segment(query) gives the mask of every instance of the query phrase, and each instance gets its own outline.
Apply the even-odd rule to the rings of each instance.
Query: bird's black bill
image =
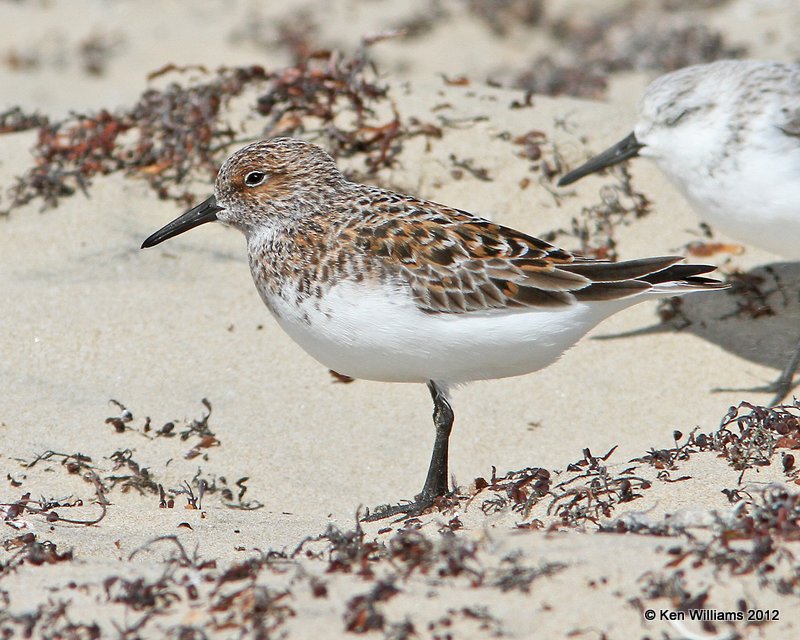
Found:
[[[575,182],[585,176],[603,169],[612,166],[630,158],[637,156],[640,150],[644,145],[638,142],[634,134],[632,132],[630,135],[561,178],[558,183],[559,187],[566,186]]]
[[[217,205],[215,197],[213,195],[193,208],[186,212],[151,235],[143,243],[141,248],[149,248],[200,225],[217,220],[216,213],[224,208]]]

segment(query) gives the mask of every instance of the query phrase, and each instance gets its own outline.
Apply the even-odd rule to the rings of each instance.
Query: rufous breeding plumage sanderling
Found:
[[[282,328],[310,354],[330,369],[353,377],[379,381],[427,383],[434,403],[435,445],[423,489],[413,502],[374,511],[368,519],[421,512],[448,491],[448,441],[454,417],[449,394],[451,386],[471,381],[522,375],[548,366],[600,321],[616,312],[646,299],[721,288],[720,282],[701,276],[714,268],[706,265],[678,265],[679,257],[657,257],[614,263],[579,257],[533,237],[460,210],[380,188],[349,182],[323,148],[297,139],[279,138],[254,143],[233,154],[220,168],[213,195],[149,237],[141,246],[150,247],[199,225],[217,220],[243,231],[247,241],[250,269],[261,298]]]
[[[636,156],[651,158],[687,198],[700,217],[732,238],[754,245],[792,260],[800,260],[800,65],[750,60],[725,60],[684,68],[657,78],[647,88],[638,106],[638,119],[631,134],[560,179],[559,186],[566,186],[587,175]],[[800,343],[776,382],[762,389],[775,393],[772,404],[781,402],[792,388],[792,379],[800,363]]]

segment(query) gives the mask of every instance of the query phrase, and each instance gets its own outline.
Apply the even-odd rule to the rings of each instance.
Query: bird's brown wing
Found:
[[[460,313],[515,308],[550,308],[571,305],[578,301],[619,299],[649,290],[653,284],[640,278],[666,269],[682,258],[673,256],[653,258],[616,263],[581,258],[539,239],[485,220],[467,212],[403,196],[394,198],[375,199],[354,229],[366,258],[379,260],[408,284],[418,306],[424,311],[438,313]]]

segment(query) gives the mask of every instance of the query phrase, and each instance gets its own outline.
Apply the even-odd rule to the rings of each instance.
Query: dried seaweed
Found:
[[[224,68],[211,72],[202,67],[178,67],[172,63],[149,75],[151,81],[168,75],[174,78],[164,89],[148,89],[132,107],[113,111],[101,109],[95,113],[75,114],[55,123],[13,110],[0,119],[10,131],[38,126],[38,138],[32,152],[34,163],[8,190],[9,203],[3,213],[38,199],[44,209],[57,206],[61,198],[80,192],[88,195],[88,187],[96,176],[120,172],[145,179],[159,197],[187,205],[197,197],[185,187],[191,178],[213,180],[242,124],[232,122],[231,100],[245,94],[250,108],[244,119],[261,122],[263,137],[304,134],[321,141],[335,157],[363,157],[364,170],[351,170],[350,177],[373,176],[381,169],[392,165],[405,139],[419,135],[439,137],[442,130],[413,122],[403,123],[368,53],[370,45],[398,34],[390,32],[366,38],[355,53],[347,56],[338,51],[312,50],[301,42],[295,43],[297,58],[295,65],[270,72],[259,66]]]
[[[400,592],[394,585],[393,580],[379,580],[368,593],[355,596],[347,602],[344,620],[346,631],[353,633],[364,633],[375,630],[383,630],[385,623],[384,615],[379,610],[378,603],[387,601]]]
[[[505,635],[503,630],[501,621],[490,613],[486,606],[466,606],[459,609],[449,608],[443,616],[428,625],[428,629],[433,633],[433,638],[454,638],[450,630],[454,625],[454,619],[460,619],[471,622],[477,626],[477,632],[474,636],[469,633],[463,637],[501,637]]]
[[[480,507],[484,514],[489,514],[497,512],[509,506],[513,511],[522,513],[523,517],[527,518],[532,507],[537,504],[539,500],[550,493],[551,483],[551,473],[543,468],[525,468],[521,470],[506,473],[503,477],[497,477],[496,468],[492,467],[491,479],[487,482],[482,476],[474,481],[475,496],[485,489],[494,493],[493,497],[483,500]]]
[[[34,533],[26,533],[3,542],[3,549],[8,552],[12,552],[9,558],[0,561],[0,577],[12,572],[22,565],[39,566],[46,564],[54,564],[71,561],[73,557],[73,551],[70,549],[66,551],[60,552],[56,544],[50,541],[39,542]]]
[[[467,10],[487,24],[493,33],[500,36],[506,35],[510,30],[521,26],[530,28],[536,25],[542,20],[544,13],[544,0],[468,0]]]
[[[532,583],[539,578],[552,576],[567,568],[566,564],[559,562],[544,562],[539,566],[526,566],[521,563],[518,555],[511,555],[502,560],[500,568],[495,571],[491,579],[491,584],[499,588],[502,592],[517,591],[529,594]]]
[[[662,472],[675,469],[677,461],[685,460],[693,454],[703,451],[714,451],[740,473],[738,482],[741,486],[745,470],[772,464],[778,449],[800,449],[800,402],[773,407],[756,406],[744,401],[737,406],[731,407],[716,431],[703,433],[693,430],[682,445],[677,444],[681,437],[676,437],[676,447],[655,450],[651,449],[646,456],[634,459],[635,462],[647,462]],[[794,464],[794,456],[788,457],[784,454],[781,461],[787,478],[797,480],[798,470]]]
[[[438,538],[431,540],[417,530],[405,528],[390,538],[388,546],[388,557],[392,564],[400,569],[405,579],[416,572],[441,578],[454,577],[465,575],[469,577],[474,587],[483,581],[484,572],[477,564],[477,546],[473,541],[456,535],[449,531],[442,533]]]
[[[106,72],[108,63],[119,51],[124,43],[125,37],[119,32],[95,31],[78,43],[78,55],[83,71],[87,74],[93,76],[103,76]]]
[[[119,486],[124,494],[133,489],[141,495],[160,495],[160,486],[154,479],[149,469],[140,465],[133,457],[133,450],[125,448],[115,451],[109,458],[113,463],[112,471],[127,471],[128,473],[110,475],[105,478],[112,490]]]
[[[568,477],[558,482],[554,482],[549,471],[537,468],[530,468],[508,473],[499,479],[494,468],[490,482],[481,477],[474,481],[474,489],[467,499],[470,503],[485,492],[490,494],[481,501],[481,510],[487,515],[509,509],[514,513],[520,513],[526,521],[516,524],[519,529],[539,529],[546,525],[539,519],[528,520],[531,510],[547,496],[551,498],[546,513],[557,517],[562,525],[573,527],[584,526],[587,522],[600,526],[600,518],[610,518],[616,505],[632,501],[642,496],[642,491],[651,487],[651,481],[634,474],[635,466],[614,474],[605,463],[617,447],[613,448],[602,457],[594,457],[588,449],[584,449],[583,458],[567,467]]]
[[[633,469],[627,469],[614,476],[605,463],[616,448],[616,445],[602,457],[594,457],[588,449],[584,449],[584,458],[567,468],[572,471],[581,471],[578,475],[560,482],[553,487],[554,496],[547,509],[547,515],[554,514],[567,526],[575,526],[588,521],[599,525],[601,517],[609,518],[617,504],[630,502],[642,496],[640,492],[651,487],[651,481],[633,474]],[[579,482],[579,486],[571,486]]]
[[[38,455],[30,462],[20,461],[24,468],[29,469],[44,461],[59,460],[61,468],[69,474],[78,475],[82,480],[91,485],[94,491],[95,503],[101,508],[98,517],[87,519],[66,517],[54,509],[67,509],[84,507],[84,502],[81,498],[64,497],[66,498],[32,499],[30,492],[26,492],[21,498],[13,503],[0,504],[0,509],[4,514],[4,521],[12,523],[27,514],[44,516],[49,523],[59,522],[82,525],[93,525],[98,523],[105,517],[109,503],[105,494],[107,490],[94,468],[90,464],[93,459],[81,453],[67,454],[50,450]]]
[[[709,596],[709,591],[705,590],[695,593],[688,589],[683,571],[673,573],[668,578],[651,572],[646,574],[640,579],[644,582],[642,589],[647,599],[664,598],[669,599],[672,610],[683,611],[702,608]]]
[[[637,191],[632,184],[629,170],[623,165],[618,165],[610,170],[617,179],[614,184],[603,186],[600,191],[600,203],[587,207],[583,207],[578,215],[572,218],[570,229],[561,228],[544,234],[541,237],[549,242],[564,243],[563,237],[577,239],[580,243],[576,251],[585,256],[605,260],[614,260],[618,258],[615,228],[621,225],[626,226],[650,213],[651,203],[644,193]]]
[[[0,134],[10,133],[48,126],[50,120],[45,116],[38,113],[26,113],[19,107],[11,107],[0,114]]]
[[[366,541],[366,535],[357,518],[355,530],[343,531],[334,525],[330,524],[324,533],[317,536],[309,537],[300,542],[293,552],[290,557],[295,558],[303,552],[306,557],[317,558],[328,556],[328,572],[356,573],[363,576],[369,577],[373,576],[371,563],[379,557],[382,547],[376,541]],[[323,551],[316,553],[307,547],[312,543],[317,543],[322,541],[328,542],[327,548]]]
[[[0,637],[7,638],[21,637],[26,638],[64,638],[84,640],[96,640],[102,637],[101,629],[96,622],[88,624],[76,623],[70,620],[68,612],[70,605],[69,601],[59,600],[48,598],[47,602],[41,603],[33,610],[18,614],[14,614],[0,606]]]
[[[608,74],[624,71],[637,70],[665,73],[687,66],[716,60],[743,57],[746,53],[745,48],[726,44],[721,33],[716,32],[681,15],[667,16],[651,13],[644,4],[635,4],[598,13],[588,19],[583,14],[555,21],[545,24],[548,33],[560,46],[555,54],[548,53],[539,57],[518,74],[512,83],[513,87],[538,93],[597,99],[605,95]]]
[[[745,317],[755,319],[762,317],[770,317],[777,314],[769,300],[770,296],[777,292],[783,293],[780,281],[775,278],[775,288],[766,288],[767,280],[765,275],[754,273],[747,273],[737,270],[726,273],[726,281],[730,286],[728,293],[736,299],[736,309],[729,314],[725,315],[720,319],[725,319],[729,317]],[[766,271],[774,277],[775,271]]]
[[[482,167],[476,167],[473,159],[458,159],[454,154],[450,154],[449,159],[454,167],[451,171],[451,175],[455,180],[460,180],[466,172],[476,179],[486,182],[493,181],[487,169]]]
[[[222,146],[233,139],[234,131],[224,118],[223,108],[232,98],[241,94],[248,85],[267,78],[261,67],[221,68],[205,82],[183,84],[173,81],[164,90],[148,89],[131,108],[114,112],[103,110],[88,114],[74,114],[62,121],[47,123],[39,127],[37,142],[33,149],[34,164],[9,190],[10,203],[5,212],[34,200],[43,200],[43,208],[55,207],[61,199],[79,190],[85,193],[94,176],[122,171],[144,177],[160,197],[188,201],[185,193],[173,190],[194,171],[202,171],[213,177],[220,163]],[[154,75],[182,71],[174,66]]]
[[[401,147],[402,129],[399,115],[388,97],[388,86],[379,83],[377,69],[366,53],[369,45],[365,42],[355,55],[348,57],[336,51],[314,51],[295,66],[271,74],[268,90],[260,95],[256,104],[257,113],[267,118],[264,128],[266,137],[304,133],[312,126],[323,136],[325,145],[334,157],[351,157],[361,153],[364,157],[367,175],[373,175],[381,168],[392,164]],[[388,120],[381,120],[376,113],[377,106],[386,100],[391,114]],[[350,174],[355,179],[359,176]]]
[[[588,99],[601,99],[605,94],[607,87],[607,75],[602,71],[589,66],[575,63],[569,64],[558,63],[551,56],[547,55],[538,58],[513,80],[512,87],[534,94],[540,94],[554,96],[566,95]]]
[[[789,492],[784,488],[771,486],[746,495],[737,504],[731,517],[719,518],[711,528],[711,537],[698,538],[680,530],[671,533],[684,534],[685,542],[670,547],[669,553],[672,557],[666,568],[672,570],[666,574],[649,574],[644,588],[648,598],[670,597],[674,609],[682,610],[702,607],[707,597],[706,591],[693,595],[686,589],[684,577],[687,570],[707,566],[711,566],[717,576],[722,572],[732,576],[756,575],[760,587],[768,587],[781,594],[800,594],[800,577],[794,553],[786,544],[800,540],[800,495]],[[649,526],[631,532],[649,534],[655,533]]]

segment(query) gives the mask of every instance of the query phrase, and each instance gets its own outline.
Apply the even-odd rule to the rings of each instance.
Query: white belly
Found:
[[[521,375],[540,369],[552,363],[596,324],[613,313],[647,297],[607,302],[581,303],[559,309],[506,312],[487,312],[464,314],[430,314],[419,310],[404,291],[383,292],[363,284],[335,284],[322,300],[307,299],[298,306],[279,297],[270,297],[268,303],[282,328],[311,355],[327,367],[355,378],[400,382],[425,382],[429,380],[454,383]]]
[[[800,259],[800,174],[797,182],[778,184],[773,188],[754,190],[732,188],[726,191],[718,192],[711,197],[707,194],[683,190],[687,198],[702,219],[732,238],[761,248],[789,259]]]
[[[701,218],[732,238],[762,248],[790,259],[800,259],[800,147],[794,139],[781,133],[775,126],[757,136],[751,136],[749,144],[730,157],[712,172],[706,167],[696,167],[679,161],[680,157],[659,157],[656,161],[683,193]]]

